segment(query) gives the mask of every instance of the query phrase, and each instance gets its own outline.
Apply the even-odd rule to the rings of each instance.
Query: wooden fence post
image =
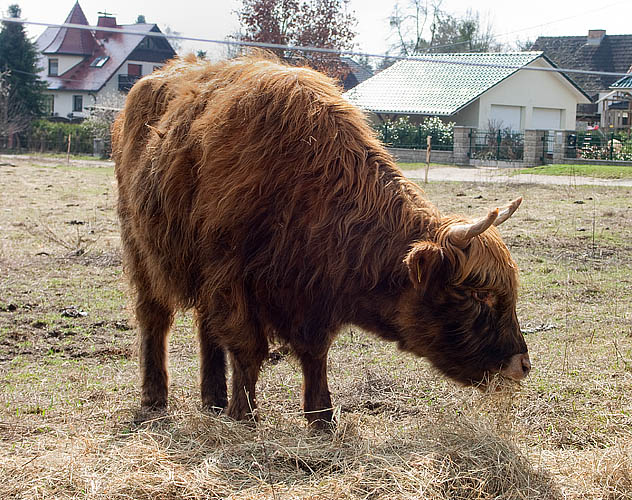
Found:
[[[427,138],[426,162],[425,177],[425,184],[429,183],[428,182],[428,175],[430,163],[431,153],[431,135],[428,135]]]

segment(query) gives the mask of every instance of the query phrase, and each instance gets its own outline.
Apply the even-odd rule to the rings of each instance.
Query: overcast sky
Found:
[[[593,0],[534,0],[523,2],[492,0],[443,0],[442,9],[458,17],[474,6],[484,21],[492,23],[493,31],[501,42],[514,42],[518,39],[534,40],[539,36],[586,35],[589,29],[605,29],[608,34],[632,34],[632,0],[604,0],[600,3]],[[104,9],[115,15],[120,24],[133,24],[139,14],[145,15],[147,22],[156,23],[163,29],[167,26],[183,35],[208,39],[223,39],[240,28],[234,11],[241,5],[240,0],[181,0],[173,2],[157,2],[153,0],[80,0],[80,4],[90,24],[96,24],[98,13]],[[358,21],[356,43],[356,50],[364,52],[382,54],[388,50],[389,25],[388,19],[396,2],[385,0],[350,0],[350,6]],[[0,9],[4,15],[9,4],[18,3],[22,9],[22,14],[27,20],[39,22],[62,23],[74,5],[75,0],[0,0]],[[210,53],[224,53],[216,44],[200,43],[184,43],[185,48],[206,50]],[[27,31],[34,37],[42,32],[43,28],[30,26]],[[405,0],[399,4],[406,4],[409,0]]]

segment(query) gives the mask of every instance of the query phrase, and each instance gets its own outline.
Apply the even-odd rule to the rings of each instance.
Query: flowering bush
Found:
[[[611,136],[608,140],[596,141],[592,144],[587,140],[578,150],[578,157],[586,159],[608,160],[623,161],[632,161],[632,140],[631,136],[620,135],[616,136]]]
[[[454,123],[444,123],[439,117],[429,117],[424,119],[422,123],[418,124],[411,123],[407,115],[393,120],[387,121],[375,127],[379,139],[387,145],[395,147],[414,148],[420,148],[425,149],[427,142],[427,136],[432,136],[431,142],[433,149],[440,149],[451,150],[453,143],[453,131]]]

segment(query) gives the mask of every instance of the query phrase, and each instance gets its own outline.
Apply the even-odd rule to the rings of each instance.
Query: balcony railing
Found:
[[[118,85],[119,91],[128,92],[137,80],[138,80],[142,77],[138,75],[126,75],[122,74],[118,76]]]

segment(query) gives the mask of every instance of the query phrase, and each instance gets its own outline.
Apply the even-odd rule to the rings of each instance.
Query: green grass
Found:
[[[632,179],[632,166],[606,165],[557,165],[546,165],[515,170],[513,174],[535,174],[561,176],[580,176],[593,177],[607,179]]]
[[[502,183],[432,182],[423,188],[442,212],[475,217],[520,195],[525,199],[517,214],[500,228],[521,273],[517,316],[525,329],[534,369],[516,395],[482,394],[456,385],[437,374],[426,361],[398,351],[396,346],[351,327],[344,330],[332,347],[328,362],[333,403],[340,421],[333,436],[311,435],[300,412],[301,370],[296,360],[279,352],[280,360],[265,362],[258,385],[261,422],[250,427],[204,413],[200,406],[198,349],[192,313],[177,315],[170,337],[170,397],[168,414],[149,421],[139,420],[139,370],[130,291],[122,276],[113,170],[91,164],[41,168],[37,159],[17,167],[0,166],[0,188],[4,203],[0,223],[4,233],[0,251],[0,471],[0,498],[136,498],[140,499],[265,498],[392,498],[481,499],[504,498],[589,500],[632,499],[632,213],[629,188],[597,186],[556,186]],[[84,255],[68,256],[67,244],[77,240],[77,229],[92,242]],[[89,313],[83,318],[62,317],[61,312],[72,305]],[[402,168],[423,168],[425,164],[401,164]],[[69,225],[72,220],[85,221],[84,226]],[[523,458],[512,464],[517,449]],[[493,489],[505,477],[505,487]]]

